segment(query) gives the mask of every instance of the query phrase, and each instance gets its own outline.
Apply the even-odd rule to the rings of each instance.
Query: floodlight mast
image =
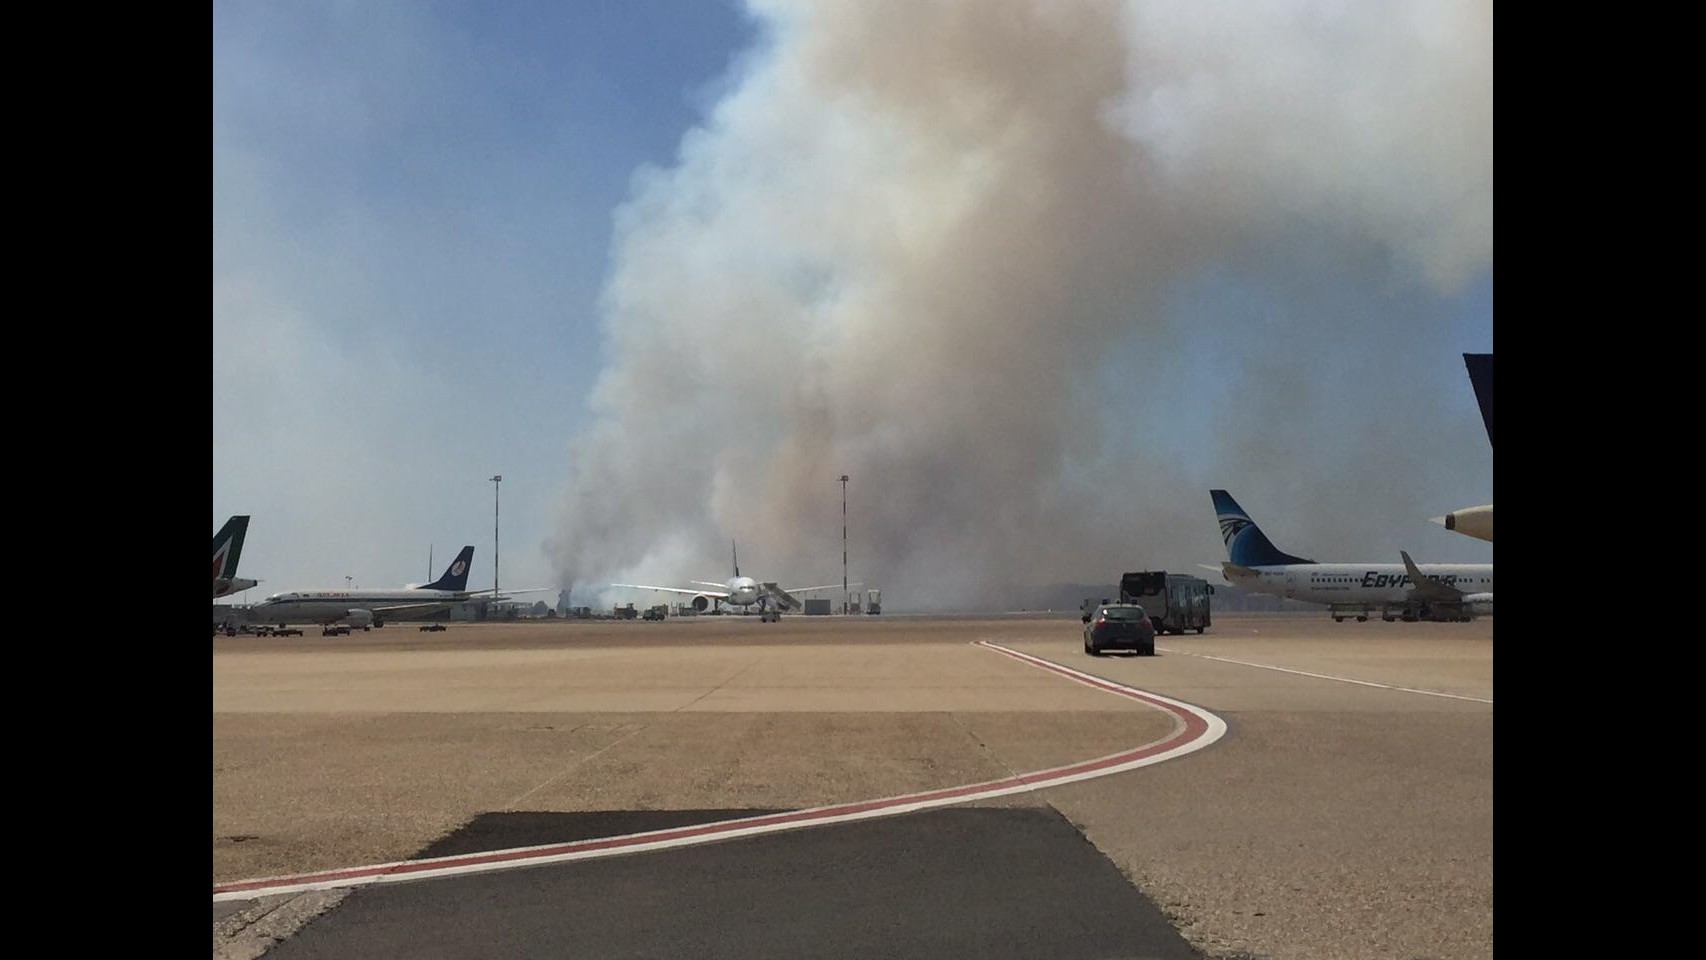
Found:
[[[847,572],[847,525],[846,486],[849,480],[848,475],[840,475],[839,480],[843,488],[842,508],[843,518],[843,607],[842,611],[844,615],[850,613]]]

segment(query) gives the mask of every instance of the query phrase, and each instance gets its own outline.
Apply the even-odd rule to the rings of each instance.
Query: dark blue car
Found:
[[[1098,657],[1105,650],[1116,649],[1133,650],[1142,655],[1153,655],[1155,651],[1155,629],[1143,607],[1135,604],[1103,604],[1096,607],[1086,619],[1084,629],[1084,649],[1087,654]]]

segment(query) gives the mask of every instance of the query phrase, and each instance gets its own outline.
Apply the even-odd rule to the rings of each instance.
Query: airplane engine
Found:
[[[711,607],[711,599],[705,595],[700,595],[693,598],[691,605],[696,612],[702,613]]]
[[[1493,505],[1487,505],[1457,510],[1443,517],[1443,524],[1447,529],[1490,542],[1493,540]]]
[[[374,617],[371,611],[364,609],[349,609],[343,619],[352,627],[367,628],[373,623]]]

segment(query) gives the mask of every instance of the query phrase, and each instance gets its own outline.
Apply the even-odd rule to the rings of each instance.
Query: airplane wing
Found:
[[[394,604],[382,606],[366,606],[352,605],[351,609],[366,609],[377,614],[386,614],[399,612],[445,608],[453,605],[458,601],[450,600],[439,600],[428,602],[419,602],[403,604]]]
[[[717,589],[688,589],[648,585],[614,583],[610,586],[663,591],[698,596],[708,596],[726,599],[729,595],[726,591]]]
[[[1437,579],[1423,574],[1405,551],[1400,551],[1404,565],[1414,585],[1414,595],[1422,599],[1457,600],[1464,598],[1463,592]]]
[[[817,590],[840,588],[843,584],[837,583],[825,585],[787,588],[783,592],[807,592]],[[862,582],[857,581],[853,581],[846,584],[849,588],[857,586],[862,586]]]
[[[713,582],[705,581],[691,580],[688,582],[695,584],[717,588],[721,588],[726,586],[726,582]]]
[[[510,594],[518,594],[540,592],[548,592],[561,589],[554,587],[542,587],[540,588],[510,589],[506,592]],[[486,594],[492,594],[497,588],[486,588],[486,589],[470,591],[467,592],[470,597]]]
[[[1199,564],[1202,568],[1222,573],[1223,577],[1229,582],[1235,582],[1233,578],[1255,578],[1260,576],[1260,571],[1252,568],[1232,563],[1228,561],[1217,565]]]

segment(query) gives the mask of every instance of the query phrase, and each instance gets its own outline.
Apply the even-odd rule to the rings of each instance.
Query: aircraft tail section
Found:
[[[430,589],[462,592],[466,591],[474,549],[474,545],[466,545],[459,553],[441,577],[432,583],[423,585],[423,589]]]
[[[1493,354],[1472,354],[1464,353],[1464,358],[1491,446],[1493,439]]]
[[[737,578],[740,576],[738,564],[738,551],[735,542],[731,540],[731,551],[733,566],[733,576]]]
[[[1314,561],[1285,553],[1277,548],[1226,490],[1214,489],[1211,494],[1223,540],[1226,544],[1229,562],[1239,567],[1256,567],[1291,564],[1308,564]]]
[[[233,515],[213,537],[213,578],[217,580],[234,578],[250,518],[248,515]]]

